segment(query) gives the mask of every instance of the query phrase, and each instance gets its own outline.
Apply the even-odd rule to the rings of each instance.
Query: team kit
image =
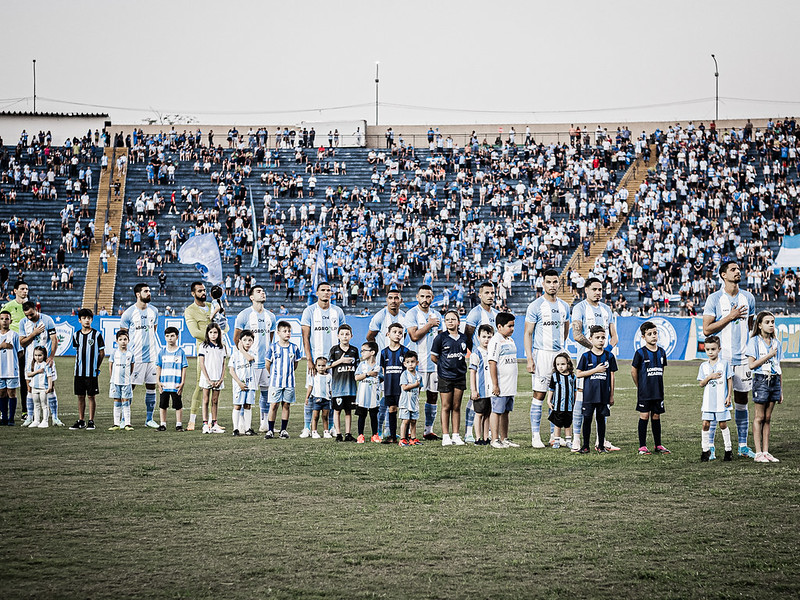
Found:
[[[509,420],[518,392],[518,350],[512,337],[518,318],[494,308],[495,285],[486,281],[478,289],[479,302],[462,321],[458,311],[433,309],[433,290],[428,284],[418,287],[415,306],[403,312],[398,289],[388,291],[387,305],[371,318],[367,339],[357,346],[342,309],[331,303],[331,286],[324,281],[316,286],[316,301],[305,308],[300,322],[303,349],[291,341],[292,327],[264,307],[266,292],[257,284],[248,293],[252,304],[236,316],[231,349],[224,342],[227,324],[221,303],[207,300],[204,282],[191,284],[192,302],[183,313],[189,330],[197,342],[197,368],[188,421],[184,423],[183,391],[189,376],[189,365],[176,328],[168,326],[158,340],[156,310],[147,283],[134,286],[135,302],[122,315],[114,349],[107,353],[102,334],[92,327],[93,311],[83,308],[78,314],[81,327],[70,340],[76,352],[73,375],[79,415],[71,430],[94,430],[100,370],[109,369],[109,399],[113,404],[111,431],[133,431],[132,403],[136,387],[145,386],[145,427],[166,432],[169,409],[175,412],[175,430],[220,434],[228,432],[218,418],[220,394],[232,394],[231,435],[288,439],[291,408],[302,403],[304,424],[299,437],[343,442],[394,444],[405,448],[438,441],[444,446],[485,445],[498,449],[520,447],[508,437]],[[601,299],[602,281],[590,277],[585,286],[586,297],[571,308],[557,296],[559,275],[553,269],[544,273],[544,294],[529,304],[524,319],[524,351],[533,389],[530,413],[532,447],[566,448],[580,454],[620,451],[605,435],[615,397],[617,363],[612,349],[618,342],[612,310]],[[700,461],[716,460],[715,433],[719,428],[724,444],[724,462],[734,458],[729,422],[735,424],[739,457],[762,462],[780,462],[769,451],[770,420],[775,404],[782,403],[781,371],[782,347],[776,336],[774,315],[766,310],[756,314],[754,296],[739,287],[741,272],[737,263],[728,260],[720,265],[721,288],[708,297],[703,312],[706,360],[698,368],[698,402],[702,420]],[[18,393],[24,409],[22,427],[65,426],[58,416],[55,322],[28,299],[28,285],[18,280],[14,287],[15,297],[0,309],[0,424],[15,425]],[[640,326],[641,344],[631,361],[631,377],[637,389],[639,455],[671,453],[662,442],[661,419],[665,412],[664,383],[667,355],[658,342],[657,326],[649,321]],[[306,390],[297,390],[296,371],[305,358]],[[565,348],[570,330],[579,349],[575,362]],[[750,425],[748,397],[752,391],[754,450],[748,444]],[[543,442],[541,428],[546,402],[550,433],[549,442]],[[260,415],[256,430],[252,411],[257,404]],[[463,438],[461,409],[467,391]],[[443,434],[433,433],[438,416]],[[652,451],[648,445],[648,429],[652,435]],[[418,434],[420,413],[424,424]]]

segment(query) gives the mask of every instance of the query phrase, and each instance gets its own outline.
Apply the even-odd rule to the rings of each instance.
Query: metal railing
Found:
[[[112,158],[110,162],[110,167],[108,173],[108,187],[105,211],[104,215],[101,252],[105,247],[106,243],[105,224],[108,223],[111,199],[111,193],[114,181],[116,162],[117,147],[115,145],[112,150]],[[98,263],[97,277],[93,311],[95,315],[98,313],[98,306],[103,272],[102,259]],[[95,224],[95,231],[97,228],[97,224]]]

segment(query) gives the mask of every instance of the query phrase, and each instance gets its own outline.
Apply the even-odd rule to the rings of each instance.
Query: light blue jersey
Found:
[[[365,362],[360,362],[356,370],[356,375],[363,374],[370,372],[377,372],[376,376],[368,376],[364,379],[357,382],[357,389],[356,402],[357,406],[369,409],[374,408],[378,408],[380,404],[382,387],[380,383],[382,378],[382,371],[379,364],[370,365]]]
[[[243,330],[248,329],[253,332],[254,336],[253,346],[251,347],[250,352],[256,359],[254,367],[264,369],[268,348],[271,342],[272,334],[276,328],[276,317],[271,311],[264,309],[260,312],[255,311],[252,306],[241,311],[237,316],[235,322],[235,329]]]
[[[179,346],[174,352],[164,348],[160,350],[156,362],[156,366],[161,368],[159,382],[165,392],[178,392],[178,386],[182,383],[183,377],[182,369],[188,368],[188,361],[184,351]]]
[[[421,375],[416,372],[413,374],[406,370],[402,373],[400,381],[401,386],[416,383],[420,385],[412,390],[402,390],[400,396],[398,407],[413,412],[419,412],[419,403],[420,387],[422,380]]]
[[[407,329],[405,319],[406,313],[399,310],[397,316],[391,315],[385,306],[373,316],[369,324],[369,331],[377,332],[376,341],[379,347],[379,351],[384,349],[388,344],[387,336],[389,326],[395,323],[399,323],[403,326],[404,330],[403,336],[400,341],[401,345],[405,344],[407,333]]]
[[[573,307],[571,318],[574,328],[574,323],[579,322],[582,324],[582,332],[584,336],[589,337],[589,332],[592,326],[602,326],[606,332],[607,340],[610,340],[610,326],[614,321],[612,310],[606,303],[599,302],[597,306],[591,305],[588,300],[584,299]],[[578,344],[578,358],[586,352],[591,350],[582,345]]]
[[[55,323],[51,317],[39,312],[39,317],[37,321],[31,321],[26,317],[21,320],[19,324],[19,333],[21,338],[28,337],[40,324],[44,325],[44,331],[34,337],[25,349],[25,361],[29,364],[33,356],[33,351],[36,346],[43,346],[46,350],[46,356],[49,356],[52,350],[52,340],[51,335],[56,332],[56,328]]]
[[[414,327],[418,329],[421,328],[427,324],[429,317],[434,316],[439,317],[440,321],[438,328],[435,326],[430,329],[426,335],[416,342],[409,340],[408,347],[418,354],[418,373],[426,373],[435,372],[437,368],[436,364],[432,361],[430,352],[433,341],[441,330],[443,325],[443,320],[440,314],[432,309],[425,313],[417,305],[411,308],[406,314],[406,323],[408,328]]]
[[[338,330],[339,326],[346,323],[344,314],[341,308],[331,304],[328,309],[322,309],[317,302],[305,308],[301,318],[301,326],[306,326],[310,328],[310,347],[312,356],[308,357],[312,362],[320,357],[328,357],[331,348],[338,343]]]
[[[135,363],[133,354],[130,349],[123,351],[118,348],[109,356],[109,361],[112,365],[110,383],[119,386],[130,386],[132,381],[131,364]]]
[[[120,323],[120,328],[129,330],[129,342],[128,351],[132,354],[134,364],[155,363],[159,349],[156,332],[158,309],[148,304],[145,308],[140,310],[134,303],[123,313]]]
[[[562,300],[557,298],[552,304],[543,295],[528,305],[525,322],[534,324],[533,343],[533,349],[551,352],[559,352],[565,349],[564,325],[569,323],[569,306]]]
[[[727,294],[723,288],[709,295],[704,307],[703,316],[713,316],[715,321],[718,321],[740,306],[746,307],[748,311],[744,317],[729,323],[717,334],[721,341],[720,358],[729,362],[732,366],[747,365],[747,360],[745,352],[749,338],[749,332],[748,325],[750,317],[756,314],[755,300],[753,295],[749,292],[742,290],[734,297]]]
[[[295,389],[295,371],[296,363],[302,358],[302,354],[298,346],[291,342],[286,346],[281,346],[277,341],[269,345],[266,355],[266,359],[270,364],[270,388],[277,389]]]
[[[466,318],[466,325],[472,326],[475,330],[472,337],[473,348],[479,348],[478,331],[479,326],[485,324],[491,325],[496,332],[496,318],[500,311],[492,307],[490,311],[486,311],[482,306],[478,305],[469,312]]]
[[[783,359],[783,354],[782,345],[774,336],[769,346],[760,335],[750,338],[746,347],[745,355],[758,360],[770,353],[773,349],[777,349],[777,354],[757,368],[752,372],[768,376],[781,375],[782,371],[780,363]]]
[[[470,355],[469,369],[476,372],[476,389],[480,398],[487,398],[491,396],[490,385],[490,379],[488,355],[488,351],[479,347]]]
[[[698,373],[697,380],[701,381],[715,372],[719,372],[722,376],[718,379],[710,380],[704,389],[703,395],[702,412],[718,413],[726,410],[725,401],[729,392],[728,387],[729,379],[733,377],[733,371],[729,364],[724,360],[718,359],[714,366],[707,360],[700,365]]]
[[[43,368],[43,371],[30,377],[26,377],[30,382],[31,389],[45,390],[49,389],[49,384],[56,379],[56,374],[54,366],[48,366],[45,361],[42,363],[37,363],[33,365],[27,364],[27,371],[32,372]]]
[[[19,334],[12,330],[0,335],[0,344],[7,343],[11,345],[11,348],[0,350],[0,378],[6,379],[9,378],[19,378],[19,372],[18,357],[17,355],[21,348]]]
[[[248,390],[257,390],[254,374],[254,361],[247,360],[242,352],[237,349],[234,349],[229,363],[229,367],[233,368],[237,376],[245,385]],[[234,384],[234,392],[237,388],[239,384]]]

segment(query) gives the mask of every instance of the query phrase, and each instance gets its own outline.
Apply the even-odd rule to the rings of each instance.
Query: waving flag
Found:
[[[784,238],[775,261],[771,267],[774,272],[778,272],[781,268],[788,269],[793,268],[795,269],[800,268],[800,235],[789,236],[787,234]]]
[[[253,235],[254,236],[253,253],[250,265],[251,268],[255,268],[259,264],[260,238],[260,233],[256,219],[256,212],[253,199],[252,187],[250,186],[249,190],[251,211],[251,216]]]
[[[213,285],[223,283],[221,258],[218,244],[214,234],[209,234],[196,235],[187,240],[179,249],[178,257],[181,264],[194,264],[202,275],[203,280]]]
[[[327,265],[325,255],[326,253],[324,244],[320,242],[317,249],[316,260],[312,269],[311,281],[311,285],[308,296],[308,304],[310,305],[317,301],[316,290],[319,283],[327,281]]]

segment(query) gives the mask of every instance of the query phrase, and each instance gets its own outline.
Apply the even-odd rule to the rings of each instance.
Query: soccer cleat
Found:
[[[672,452],[662,445],[659,445],[655,447],[654,452],[658,454],[664,454],[662,455],[672,454],[670,453]]]
[[[768,460],[770,462],[777,463],[781,461],[770,454],[771,453],[765,452],[764,455]]]
[[[401,439],[399,442],[399,446],[402,447],[410,447],[411,445],[411,443],[406,439]]]
[[[238,437],[239,435],[240,437],[240,433],[238,429],[234,429],[233,433],[232,431],[232,436]]]
[[[110,427],[109,426],[108,431],[118,431],[120,430],[120,426],[118,425],[114,425]]]
[[[432,441],[436,441],[441,439],[438,435],[433,432],[429,432],[431,433],[424,434],[423,437],[424,440]]]
[[[256,435],[256,432],[251,428],[249,428],[249,429],[245,431],[244,436],[246,436],[251,437]]]
[[[69,428],[71,430],[80,430],[85,429],[85,422],[81,420],[77,420],[74,425]]]
[[[507,448],[519,448],[520,446],[519,444],[515,443],[509,439],[505,438],[502,443]]]
[[[53,426],[62,427],[66,426],[65,425],[60,419],[54,417],[53,420]]]
[[[745,446],[740,445],[738,450],[739,456],[750,458],[756,458],[756,453],[752,449],[745,445]]]
[[[475,439],[473,434],[471,431],[465,436],[464,441],[466,443],[475,443]]]
[[[336,442],[343,442],[344,440],[344,439],[342,435],[343,434],[337,433],[335,437]]]
[[[287,430],[281,430],[279,435],[280,437],[280,439],[289,439],[290,436]]]
[[[176,425],[175,430],[177,432],[183,432],[184,430],[183,426],[181,425]]]
[[[727,450],[724,452],[724,456],[723,461],[726,462],[731,462],[732,460],[732,454],[733,456],[732,450]]]
[[[88,430],[94,430],[96,429],[94,421],[90,419],[87,423],[86,428]]]
[[[159,425],[159,423],[158,423],[152,419],[146,421],[145,426],[151,428],[158,429]]]
[[[301,438],[307,438],[311,436],[311,433],[310,429],[306,428],[304,428],[299,436]]]
[[[606,440],[605,442],[604,440],[604,446],[607,451],[611,452],[616,451],[620,451],[621,449],[610,442]]]
[[[441,442],[442,446],[448,446],[453,445],[453,442],[449,434],[443,434]]]
[[[702,451],[701,453],[701,457],[700,458],[701,462],[708,462],[710,459],[710,450],[706,451]]]
[[[344,437],[344,441],[347,442],[356,442],[356,438],[351,435],[353,434],[349,433],[346,433]]]
[[[716,460],[715,448],[714,446],[710,446],[709,453],[710,451],[709,460],[710,461]]]
[[[209,425],[206,423],[204,423],[203,426],[202,433],[205,434],[209,434],[211,433],[211,429]]]
[[[34,419],[28,416],[26,416],[23,421],[24,422],[20,425],[23,427],[29,427],[34,421]]]
[[[413,446],[419,446],[423,445],[423,442],[417,438],[412,438],[409,443]]]
[[[365,437],[363,434],[359,434],[357,438],[357,443],[360,444],[364,444],[365,442]]]
[[[492,448],[499,449],[505,449],[506,447],[501,440],[497,439],[495,439],[490,444]]]
[[[647,447],[645,446],[641,446],[638,450],[638,454],[641,455],[651,455],[651,453]]]
[[[458,433],[454,433],[451,437],[451,439],[452,445],[461,446],[465,445],[466,442],[462,439]]]
[[[274,431],[270,430],[269,430],[265,433],[264,438],[265,439],[273,439],[274,437]]]
[[[382,440],[381,439],[380,435],[376,434],[374,434],[370,439],[371,442],[374,443],[381,443]]]
[[[134,427],[130,425],[125,425],[122,429],[125,431],[134,431]]]
[[[531,444],[533,448],[540,449],[545,448],[545,445],[540,438],[539,434],[533,434],[532,440]]]
[[[166,426],[164,425],[159,425],[157,431],[161,432],[166,431]]]
[[[323,438],[326,439],[330,439],[334,437],[329,430],[325,430],[323,433]]]
[[[317,430],[315,430],[311,432],[311,438],[314,439],[320,439],[321,437]],[[302,438],[302,435],[301,436]]]
[[[186,431],[194,431],[195,429],[195,423],[191,421],[187,424]]]

